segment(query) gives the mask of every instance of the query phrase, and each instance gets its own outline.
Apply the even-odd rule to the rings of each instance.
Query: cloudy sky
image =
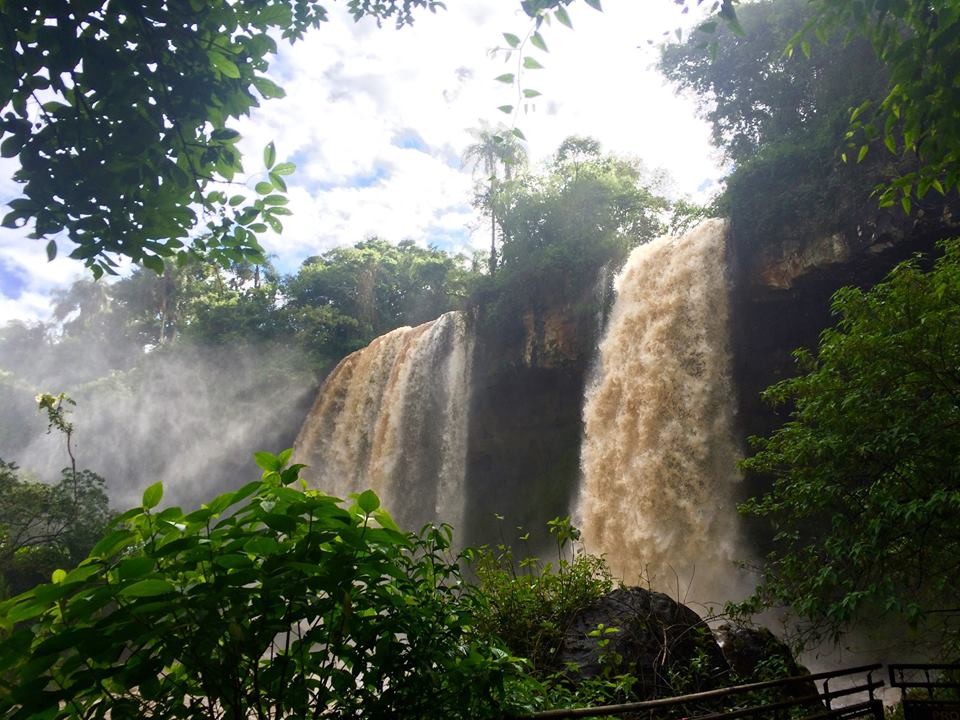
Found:
[[[270,101],[239,125],[250,188],[261,178],[257,173],[263,146],[273,139],[281,158],[295,162],[298,170],[289,182],[292,217],[286,218],[284,234],[262,239],[282,271],[293,272],[304,257],[375,235],[397,242],[406,238],[468,253],[485,242],[480,223],[470,204],[474,179],[460,159],[470,140],[468,130],[484,123],[515,122],[526,135],[533,164],[543,161],[568,134],[592,135],[608,150],[642,159],[649,168],[665,168],[673,178],[675,194],[703,198],[722,176],[704,124],[694,117],[692,102],[676,96],[653,68],[657,41],[689,21],[670,0],[605,0],[602,14],[579,2],[570,8],[574,31],[557,24],[543,30],[549,53],[536,53],[545,69],[526,71],[522,83],[543,93],[514,119],[497,111],[499,105],[516,104],[516,88],[494,81],[495,76],[516,70],[516,62],[490,52],[504,43],[502,32],[524,36],[530,26],[515,0],[450,0],[446,12],[419,14],[415,25],[398,31],[369,22],[354,23],[343,11],[343,3],[330,3],[331,21],[294,46],[283,45],[270,73],[287,91],[287,98]],[[84,274],[81,264],[62,257],[48,264],[42,242],[27,240],[24,233],[0,229],[0,322],[47,318],[50,293]],[[17,196],[17,187],[10,179],[16,165],[8,160],[0,161],[0,204]]]

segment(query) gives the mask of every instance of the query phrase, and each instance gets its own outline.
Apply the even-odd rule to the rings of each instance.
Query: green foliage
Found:
[[[112,270],[119,255],[161,272],[164,258],[183,251],[192,231],[201,227],[204,236],[192,240],[190,248],[223,262],[263,259],[256,235],[270,227],[279,232],[286,187],[283,177],[293,171],[291,163],[277,163],[272,143],[264,153],[265,171],[255,199],[228,195],[224,189],[242,170],[237,131],[229,127],[230,121],[249,113],[263,99],[282,97],[284,91],[266,76],[270,57],[277,52],[276,35],[293,41],[328,19],[325,7],[309,0],[242,0],[238,2],[110,2],[102,3],[6,2],[0,10],[0,111],[0,156],[20,160],[15,179],[23,185],[23,196],[12,201],[2,224],[10,228],[33,222],[33,238],[48,238],[64,231],[76,247],[70,256],[83,260],[96,276]],[[352,0],[347,4],[353,17],[395,18],[397,26],[412,22],[414,9],[443,7],[437,0]],[[48,241],[48,257],[56,256],[58,239]],[[202,208],[207,217],[199,218],[195,209]]]
[[[960,4],[955,0],[938,0],[932,3],[921,0],[814,0],[804,4],[804,18],[780,46],[784,62],[802,55],[808,59],[818,56],[830,42],[827,56],[845,48],[868,45],[887,76],[877,95],[871,81],[866,82],[858,99],[848,106],[845,139],[860,163],[872,145],[882,142],[893,158],[891,175],[881,177],[880,205],[886,207],[898,204],[906,213],[933,188],[940,196],[958,187],[957,148],[960,144],[960,127],[956,122],[956,108],[960,102],[960,90],[954,81],[960,69]],[[707,55],[721,54],[729,43],[713,34],[717,31],[738,37],[748,35],[746,17],[753,11],[754,5],[731,0],[713,4],[724,23],[711,20],[700,28],[707,36],[697,42]],[[845,63],[834,67],[856,84],[861,76]],[[686,10],[693,5],[693,0],[679,0]],[[766,109],[775,113],[775,104]]]
[[[849,109],[868,99],[879,99],[886,92],[888,73],[865,39],[854,37],[849,42],[819,45],[808,54],[784,55],[783,48],[809,18],[810,4],[801,0],[780,0],[746,4],[738,10],[740,32],[725,24],[705,23],[682,43],[664,47],[659,69],[679,88],[696,92],[702,116],[712,124],[713,141],[735,165],[728,182],[721,212],[733,217],[739,245],[747,247],[845,232],[852,235],[879,222],[876,204],[869,196],[876,185],[890,180],[914,161],[908,158],[897,161],[879,149],[857,162],[843,162],[843,136],[849,121]]]
[[[960,89],[955,81],[960,69],[960,3],[955,0],[885,2],[881,0],[847,0],[841,3],[818,0],[812,4],[812,17],[791,41],[790,49],[809,46],[809,36],[825,39],[833,35],[847,39],[855,32],[866,38],[889,73],[889,83],[880,99],[867,96],[851,108],[849,137],[855,146],[881,140],[894,157],[919,157],[919,167],[903,169],[886,187],[880,198],[882,205],[900,204],[908,214],[914,200],[923,198],[932,187],[941,195],[960,185],[960,170],[957,163],[960,132],[956,119],[956,109],[960,104]]]
[[[283,286],[285,301],[283,313],[291,330],[307,350],[335,360],[367,344],[374,338],[400,326],[421,324],[450,310],[461,308],[472,283],[472,275],[464,266],[463,259],[434,248],[421,248],[410,240],[394,245],[382,239],[371,238],[351,247],[336,248],[320,256],[307,259],[295,276],[288,279]]]
[[[257,454],[264,477],[188,513],[177,508],[151,509],[161,498],[160,485],[146,489],[143,505],[121,515],[78,568],[53,573],[53,581],[0,604],[4,637],[0,645],[0,709],[7,718],[161,717],[166,718],[292,718],[315,717],[413,718],[432,717],[477,718],[502,716],[508,678],[522,667],[474,629],[456,561],[449,557],[450,529],[428,527],[418,536],[400,532],[371,491],[356,496],[349,507],[317,491],[294,489],[300,466],[285,466],[291,451],[279,455]]]
[[[49,484],[25,478],[17,465],[0,460],[0,597],[21,592],[48,579],[55,568],[77,564],[93,546],[110,518],[103,478],[88,470],[74,472],[72,468],[64,468],[59,483]]]
[[[656,178],[651,178],[637,162],[602,154],[598,143],[591,138],[570,137],[561,145],[548,169],[541,174],[525,173],[501,183],[496,212],[502,235],[501,266],[497,274],[478,283],[478,299],[485,308],[485,319],[506,336],[529,310],[549,305],[554,307],[575,306],[578,321],[593,322],[595,311],[591,294],[602,267],[616,269],[634,246],[654,239],[667,229],[666,221],[669,203],[658,191]]]
[[[789,605],[805,622],[800,640],[839,635],[845,628],[866,621],[903,622],[928,633],[932,650],[957,652],[956,564],[960,549],[957,514],[960,509],[960,370],[960,241],[945,244],[945,255],[927,272],[916,261],[905,263],[869,292],[847,287],[835,294],[833,308],[840,321],[822,334],[818,354],[798,350],[797,359],[804,374],[770,387],[764,396],[773,403],[795,405],[792,420],[769,437],[752,439],[756,453],[742,464],[747,471],[774,477],[770,493],[745,503],[744,511],[771,520],[776,531],[776,547],[768,557],[757,592],[740,610]]]
[[[531,557],[517,561],[511,548],[503,544],[495,551],[487,547],[475,553],[474,567],[478,583],[479,608],[477,614],[477,625],[483,631],[500,637],[513,654],[531,660],[534,677],[549,684],[558,681],[553,675],[565,669],[558,666],[556,656],[567,628],[577,613],[613,589],[612,577],[603,559],[574,548],[580,534],[570,523],[570,518],[557,518],[549,524],[549,531],[556,541],[558,556],[556,566]]]

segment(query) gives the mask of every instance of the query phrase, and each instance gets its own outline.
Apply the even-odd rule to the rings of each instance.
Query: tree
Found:
[[[128,257],[162,273],[162,258],[190,249],[227,262],[263,258],[256,233],[282,227],[284,176],[294,170],[289,163],[277,163],[272,143],[264,152],[265,172],[253,202],[223,190],[243,168],[235,145],[240,136],[228,124],[266,99],[281,97],[284,91],[266,76],[270,56],[277,52],[276,33],[293,42],[328,18],[324,6],[310,0],[241,0],[237,2],[82,1],[66,4],[52,0],[44,2],[4,2],[0,15],[0,155],[20,160],[15,179],[23,185],[23,197],[13,200],[2,225],[10,228],[33,222],[33,237],[45,238],[63,231],[75,246],[71,256],[84,261],[96,276],[112,271],[117,257]],[[349,0],[353,18],[394,19],[399,27],[412,21],[415,9],[443,7],[437,0]],[[51,258],[57,253],[57,240],[49,240],[46,251]]]
[[[807,21],[787,42],[784,49],[789,58],[798,49],[807,57],[814,53],[811,41],[814,37],[825,45],[833,37],[845,43],[858,36],[866,39],[890,76],[880,99],[867,95],[851,109],[846,137],[858,158],[862,158],[871,142],[881,139],[893,157],[920,160],[915,167],[899,165],[901,171],[881,187],[880,204],[885,207],[895,204],[898,197],[905,212],[909,214],[915,199],[923,199],[931,188],[943,195],[960,184],[957,154],[960,147],[960,125],[956,121],[956,109],[960,104],[960,90],[954,81],[960,69],[960,4],[955,0],[900,0],[812,0],[807,5]],[[744,33],[738,16],[748,5],[737,0],[721,0],[713,5],[720,19],[737,34]],[[695,4],[692,0],[680,0],[686,11]],[[721,43],[708,43],[718,49]]]
[[[884,97],[889,79],[887,68],[876,57],[868,41],[856,35],[846,43],[834,43],[813,49],[809,57],[799,52],[787,57],[782,49],[807,22],[810,4],[799,0],[778,0],[747,4],[738,11],[740,35],[727,26],[715,27],[712,21],[691,34],[684,43],[664,47],[659,69],[681,89],[695,91],[702,116],[711,122],[714,142],[734,164],[721,204],[721,211],[735,219],[739,246],[749,248],[835,234],[868,236],[875,229],[905,222],[900,213],[881,209],[871,195],[875,188],[918,166],[916,157],[893,158],[877,140],[868,151],[850,150],[843,141],[851,109],[867,98],[878,101]],[[937,211],[929,198],[926,204],[931,216]],[[717,43],[712,49],[708,37]]]
[[[89,470],[64,469],[58,483],[52,484],[26,478],[16,464],[0,461],[0,598],[21,593],[40,583],[48,581],[52,572],[58,568],[78,564],[98,540],[111,516],[103,478]]]
[[[886,95],[878,102],[868,97],[851,112],[849,137],[854,138],[862,131],[860,148],[878,137],[894,156],[919,157],[920,165],[902,172],[888,184],[880,196],[881,206],[892,206],[898,199],[908,214],[914,200],[923,199],[932,187],[941,195],[960,186],[960,126],[957,122],[957,109],[960,105],[960,88],[955,81],[960,69],[960,3],[955,0],[904,0],[900,3],[881,0],[850,0],[840,3],[822,0],[813,3],[813,15],[806,26],[791,43],[807,52],[809,41],[804,37],[812,33],[823,41],[832,34],[850,36],[849,27],[869,40],[877,56],[890,73]]]
[[[318,491],[294,489],[300,466],[285,466],[290,450],[279,456],[257,453],[264,477],[186,514],[178,508],[157,509],[164,488],[158,483],[144,491],[142,505],[123,514],[76,570],[54,572],[53,582],[0,604],[2,687],[0,710],[6,718],[162,717],[167,718],[498,718],[509,708],[509,682],[521,675],[524,666],[474,629],[457,561],[449,557],[450,529],[428,527],[418,536],[402,533],[370,490],[355,496],[348,506]]]
[[[477,196],[476,205],[483,209],[490,217],[491,229],[491,248],[489,262],[489,271],[491,276],[495,274],[497,265],[496,245],[498,220],[502,226],[502,218],[498,218],[498,208],[501,181],[498,173],[502,171],[505,182],[512,178],[514,168],[526,162],[526,152],[514,134],[502,129],[496,130],[485,127],[469,131],[476,140],[464,150],[463,161],[481,171],[487,184]]]
[[[901,265],[869,292],[846,287],[835,295],[833,309],[840,318],[836,327],[823,332],[817,354],[798,350],[797,358],[803,374],[768,388],[764,397],[778,404],[794,404],[791,421],[768,437],[751,439],[756,453],[742,464],[745,470],[774,478],[770,492],[745,504],[746,512],[769,519],[776,531],[775,546],[762,569],[762,581],[745,609],[787,605],[805,621],[801,640],[838,635],[851,625],[881,623],[888,627],[900,620],[933,633],[932,648],[954,658],[960,646],[956,584],[960,555],[960,370],[960,241],[946,243],[944,256],[925,272],[918,259]]]
[[[632,247],[655,238],[665,230],[663,218],[669,204],[657,191],[655,183],[638,162],[603,154],[595,139],[572,137],[562,143],[547,171],[541,174],[525,174],[503,183],[498,206],[504,229],[502,274],[532,288],[542,281],[550,288],[569,288],[574,297],[582,284],[593,285],[598,270],[605,264],[622,260]]]
[[[110,518],[103,478],[88,470],[78,470],[73,445],[74,426],[67,418],[68,408],[74,401],[63,394],[57,396],[43,394],[37,397],[37,404],[48,420],[48,432],[55,430],[64,436],[70,466],[62,470],[60,482],[54,485],[21,478],[17,465],[0,460],[0,594],[18,593],[48,578],[51,571],[62,565],[75,565],[91,549]]]
[[[351,247],[337,248],[305,261],[297,274],[284,282],[283,293],[285,298],[284,315],[293,333],[302,339],[303,346],[334,361],[370,342],[373,338],[404,325],[417,325],[437,317],[445,312],[462,307],[472,281],[472,273],[465,268],[463,259],[434,248],[424,248],[411,241],[403,241],[396,246],[380,238],[370,238]]]

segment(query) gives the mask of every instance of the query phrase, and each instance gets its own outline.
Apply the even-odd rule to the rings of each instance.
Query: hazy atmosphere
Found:
[[[18,720],[146,717],[191,719],[648,717],[914,720],[960,713],[960,464],[960,123],[960,0],[460,0],[189,0],[107,0],[63,3],[0,2],[0,565],[0,716]]]

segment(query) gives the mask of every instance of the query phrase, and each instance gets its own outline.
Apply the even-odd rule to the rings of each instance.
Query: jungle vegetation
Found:
[[[493,173],[478,199],[491,221],[488,273],[437,250],[371,239],[312,258],[287,279],[272,271],[255,237],[268,228],[282,228],[289,163],[279,162],[272,144],[263,150],[265,180],[250,198],[218,189],[242,168],[229,120],[283,92],[266,74],[277,33],[292,41],[325,22],[324,7],[306,0],[242,2],[128,3],[120,14],[108,3],[5,3],[0,39],[1,154],[19,159],[23,196],[12,201],[5,226],[32,224],[53,258],[60,231],[96,277],[113,271],[117,257],[130,257],[143,267],[111,285],[82,281],[62,296],[55,326],[9,324],[0,337],[3,389],[13,408],[49,377],[53,363],[94,340],[110,350],[95,367],[74,365],[71,383],[92,383],[120,371],[133,386],[152,378],[144,369],[162,355],[243,342],[286,349],[269,383],[298,372],[315,377],[379,333],[475,301],[514,309],[544,288],[574,288],[640,243],[702,211],[683,207],[678,220],[653,178],[634,162],[606,155],[588,137],[567,140],[546,169]],[[493,717],[538,706],[544,695],[527,657],[475,621],[498,624],[464,582],[446,528],[404,533],[368,491],[344,504],[302,488],[287,454],[257,454],[263,478],[190,509],[159,508],[164,486],[150,484],[137,507],[111,519],[99,475],[71,466],[60,481],[39,482],[8,460],[0,465],[0,554],[5,592],[26,591],[0,604],[0,706],[9,717],[157,717],[324,716],[398,717],[402,709],[461,717]],[[741,611],[789,604],[814,635],[838,635],[869,616],[888,614],[936,631],[943,654],[957,653],[955,586],[960,495],[957,461],[960,252],[949,242],[935,264],[907,263],[872,290],[844,290],[834,299],[839,325],[823,335],[818,349],[799,353],[799,375],[768,390],[771,400],[794,404],[792,421],[761,440],[744,467],[776,477],[772,492],[746,503],[745,510],[771,519],[779,534],[755,595]],[[954,197],[957,181],[960,5],[954,0],[858,0],[737,4],[724,0],[700,37],[665,51],[661,67],[670,79],[701,95],[717,141],[737,167],[717,208],[773,227],[776,198],[797,193],[782,211],[818,230],[840,226],[869,201],[910,214],[929,196]],[[349,1],[351,12],[404,24],[442,4],[427,0]],[[521,5],[532,19],[562,18],[571,0],[529,0]],[[585,597],[607,586],[602,564],[582,567]],[[34,118],[30,102],[37,92],[54,94]],[[81,173],[98,194],[79,193]],[[53,566],[49,582],[27,587]],[[109,526],[98,539],[83,534]]]

